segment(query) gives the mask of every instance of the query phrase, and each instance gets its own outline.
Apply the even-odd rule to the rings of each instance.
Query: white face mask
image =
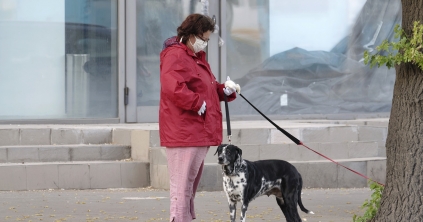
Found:
[[[207,42],[200,39],[195,36],[194,36],[196,40],[195,40],[194,44],[189,40],[190,43],[193,47],[195,53],[199,53],[198,52],[203,50],[207,45]]]

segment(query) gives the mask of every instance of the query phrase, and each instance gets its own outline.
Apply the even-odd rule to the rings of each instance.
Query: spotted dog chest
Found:
[[[245,174],[246,173],[241,172],[234,176],[230,176],[224,175],[223,180],[223,186],[228,198],[232,201],[241,201],[244,194],[244,190],[247,184],[247,180]]]

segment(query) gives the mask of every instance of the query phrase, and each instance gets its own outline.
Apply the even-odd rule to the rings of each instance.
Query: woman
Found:
[[[229,102],[236,98],[236,91],[240,92],[240,87],[229,79],[223,85],[217,82],[206,59],[206,53],[202,50],[206,47],[210,36],[214,29],[215,24],[209,17],[199,14],[192,14],[187,17],[177,29],[177,36],[167,39],[164,44],[163,50],[160,55],[160,78],[161,86],[159,120],[161,146],[165,146],[166,150],[170,183],[170,221],[179,222],[189,222],[196,218],[194,210],[194,198],[202,173],[205,157],[210,146],[220,145],[222,141],[222,115],[219,101],[224,101],[224,92],[228,97]]]

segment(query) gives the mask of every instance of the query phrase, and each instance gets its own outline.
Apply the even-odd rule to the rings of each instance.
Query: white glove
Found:
[[[239,85],[240,84],[235,84],[232,80],[231,81],[229,76],[228,75],[227,80],[225,83],[225,88],[223,89],[225,94],[228,96],[232,94],[232,93],[236,91],[237,92],[240,94],[241,88]]]
[[[199,115],[204,114],[204,113],[206,110],[206,102],[204,101],[199,111],[198,112]]]
[[[224,93],[228,96],[235,92],[235,89],[227,87],[225,88],[223,88]]]

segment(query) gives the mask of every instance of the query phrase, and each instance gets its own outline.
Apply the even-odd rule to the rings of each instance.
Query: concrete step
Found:
[[[268,159],[283,159],[287,161],[305,161],[326,160],[326,159],[302,146],[299,146],[295,144],[264,144],[260,145],[238,145],[243,151],[243,158],[253,161]],[[380,150],[377,142],[353,142],[331,143],[310,143],[306,145],[316,151],[332,159],[366,158],[375,157],[380,157]],[[167,163],[165,151],[165,148],[161,147],[150,148],[150,158],[149,162],[154,165]],[[214,155],[216,151],[217,147],[213,145],[209,150],[205,159],[205,163],[216,163],[218,158]]]
[[[45,162],[70,161],[92,161],[121,160],[131,158],[131,150],[130,146],[124,145],[103,144],[101,145],[43,145],[21,146],[0,146],[0,163]]]
[[[21,145],[51,145],[74,144],[104,144],[112,142],[112,136],[113,128],[108,127],[86,128],[82,126],[78,128],[66,128],[66,125],[62,128],[55,128],[55,126],[46,126],[41,125],[37,126],[31,126],[32,128],[21,126],[3,126],[0,129],[0,146]]]
[[[360,142],[367,143],[367,147],[374,147],[377,143],[378,151],[378,156],[386,156],[385,144],[387,133],[387,128],[383,126],[351,125],[353,126],[344,125],[312,124],[295,124],[291,125],[278,123],[289,132],[310,147],[322,152],[332,158],[366,157],[355,155],[368,154],[372,156],[376,153],[375,148],[357,148],[356,152],[340,151],[337,147],[351,147],[355,146],[354,142]],[[279,131],[272,126],[266,125],[262,122],[257,123],[253,121],[241,123],[239,122],[234,122],[232,127],[232,143],[247,149],[253,144],[263,145],[262,150],[273,150],[280,153],[278,146],[269,146],[269,149],[264,147],[268,145],[275,145],[288,146],[292,149],[297,146]],[[118,144],[131,145],[131,156],[134,160],[149,161],[150,149],[160,147],[160,139],[158,129],[151,128],[149,129],[117,129],[113,130],[113,143]],[[259,151],[249,152],[249,158],[256,159]],[[229,143],[225,131],[223,133],[223,143]],[[290,159],[291,154],[297,157],[296,152],[283,153]],[[273,156],[270,151],[261,156]],[[306,155],[314,155],[314,153],[308,153]],[[330,153],[335,150],[335,153]]]
[[[30,190],[53,189],[91,189],[114,188],[132,188],[145,187],[150,185],[149,174],[149,163],[136,161],[94,161],[88,162],[82,161],[78,162],[61,162],[39,163],[27,163],[23,164],[13,163],[4,163],[0,164],[0,190],[14,191],[15,190]]]
[[[377,142],[384,146],[387,134],[387,127],[379,126],[359,126],[337,125],[323,125],[316,124],[300,126],[296,125],[292,126],[289,125],[284,129],[288,132],[304,143],[314,143],[318,142],[322,143],[333,142],[370,141]],[[234,128],[233,126],[231,131],[232,135],[231,139],[233,144],[284,144],[293,144],[293,142],[276,128],[271,128],[256,126],[256,127],[247,125],[252,128]],[[148,135],[150,147],[160,147],[160,139],[158,130],[150,130]],[[224,129],[223,136],[223,143],[228,143],[227,133]],[[119,137],[114,135],[114,143]],[[130,142],[130,135],[127,135],[127,141]]]
[[[108,143],[130,145],[133,139],[138,133],[143,131],[149,134],[144,138],[150,147],[159,147],[160,143],[157,123],[152,124],[119,124],[103,125],[99,124],[81,125],[0,125],[0,146],[13,145],[52,145],[75,144],[103,144]],[[286,120],[274,122],[305,143],[314,142],[338,142],[361,141],[375,141],[380,142],[383,146],[386,139],[388,119],[377,120],[373,121],[369,120],[343,121],[326,120],[302,121]],[[290,140],[267,121],[231,121],[232,133],[232,143],[237,144],[278,144],[293,143]],[[224,143],[227,143],[226,131],[223,132]],[[373,124],[373,122],[380,123],[381,124]],[[227,126],[223,123],[224,128]]]
[[[368,186],[367,180],[364,178],[332,162],[323,160],[321,161],[289,161],[295,166],[302,176],[303,180],[303,187],[308,188],[362,188]],[[385,183],[386,167],[386,158],[376,157],[372,158],[338,159],[336,161],[368,177],[381,183]],[[213,163],[206,163],[204,169],[198,190],[201,191],[222,191],[222,170],[220,165]],[[151,186],[155,188],[165,189],[169,189],[169,183],[167,165],[150,165],[150,174]]]

